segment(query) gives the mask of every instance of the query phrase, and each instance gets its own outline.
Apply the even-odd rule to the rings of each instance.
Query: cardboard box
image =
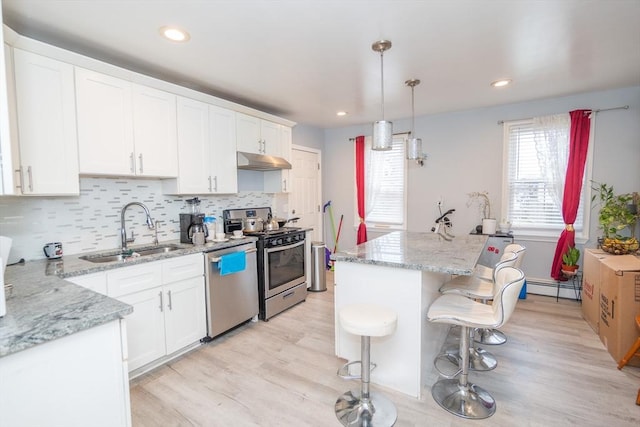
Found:
[[[633,255],[608,256],[601,260],[600,306],[599,335],[601,340],[617,364],[624,355],[625,355],[640,335],[639,331],[634,318],[640,313],[640,258]],[[628,365],[640,366],[640,358],[632,358]]]
[[[600,303],[600,285],[601,279],[600,272],[602,264],[601,259],[613,256],[599,249],[585,249],[583,259],[583,273],[582,296],[582,316],[595,332],[599,333]]]

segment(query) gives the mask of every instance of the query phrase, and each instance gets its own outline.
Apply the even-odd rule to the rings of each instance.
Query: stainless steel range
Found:
[[[231,233],[235,230],[244,230],[244,233],[259,238],[256,245],[258,250],[257,267],[259,302],[259,319],[267,320],[277,314],[305,300],[307,295],[307,287],[305,273],[305,232],[295,227],[284,227],[277,230],[263,231],[247,231],[245,225],[248,220],[259,218],[265,221],[271,217],[271,207],[261,208],[223,210],[224,228],[226,233]]]

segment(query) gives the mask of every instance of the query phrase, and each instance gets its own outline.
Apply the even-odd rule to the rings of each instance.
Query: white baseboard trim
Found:
[[[576,300],[581,294],[580,290],[577,294],[574,289],[572,281],[560,282],[550,279],[546,279],[531,277],[526,277],[527,289],[527,294],[532,294],[548,296]],[[558,283],[560,287],[558,295]],[[577,282],[575,286],[578,286]]]

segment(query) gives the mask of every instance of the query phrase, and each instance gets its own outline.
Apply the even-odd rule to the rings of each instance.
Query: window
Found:
[[[505,170],[503,174],[503,218],[508,218],[512,224],[512,228],[522,235],[557,237],[564,226],[562,215],[562,202],[565,176],[569,152],[569,134],[570,120],[568,114],[504,123]],[[574,226],[577,237],[586,237],[583,225],[585,216],[584,207],[589,205],[585,201],[588,180],[583,178],[581,200]],[[585,178],[589,173],[588,166],[585,170]]]
[[[366,137],[365,142],[365,208],[366,216],[365,220],[368,227],[377,228],[387,228],[404,229],[406,221],[406,175],[405,140],[409,134],[399,134],[393,136],[393,143],[391,151],[371,151],[371,137]]]

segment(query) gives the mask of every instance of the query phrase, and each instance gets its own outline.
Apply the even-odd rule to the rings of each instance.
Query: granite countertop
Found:
[[[6,297],[7,314],[0,319],[0,358],[40,344],[97,326],[122,317],[132,312],[132,307],[126,304],[64,280],[66,278],[196,253],[231,247],[256,241],[256,237],[246,237],[238,240],[231,239],[227,242],[211,243],[199,246],[174,242],[164,242],[160,244],[176,244],[182,248],[171,252],[146,256],[129,258],[125,261],[117,261],[105,263],[94,263],[80,259],[80,255],[66,255],[58,260],[38,260],[7,267],[5,274],[5,283],[13,285]]]
[[[395,231],[357,246],[351,250],[341,251],[332,255],[331,259],[338,261],[420,270],[460,275],[471,275],[488,237],[487,235],[465,235],[457,236],[449,241],[435,233],[426,233]]]

